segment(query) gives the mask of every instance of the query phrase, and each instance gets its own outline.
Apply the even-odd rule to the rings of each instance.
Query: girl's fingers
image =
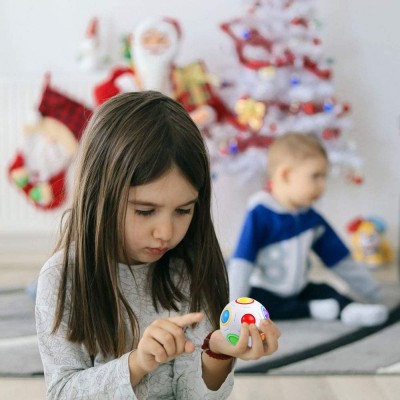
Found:
[[[184,347],[184,352],[188,354],[193,353],[195,349],[195,347],[194,343],[190,342],[191,341],[186,341]]]
[[[180,354],[184,352],[186,340],[186,337],[182,328],[168,320],[163,320],[157,322],[155,330],[153,336],[165,349],[169,357],[175,354]]]
[[[248,325],[243,323],[239,341],[235,347],[235,351],[238,357],[244,360],[256,360],[264,356],[274,353],[278,348],[278,340],[281,334],[279,330],[271,320],[264,320],[260,322],[259,329],[255,324]],[[251,346],[248,345],[251,340]],[[249,342],[249,337],[251,338]]]
[[[264,347],[264,354],[269,355],[273,353],[278,350],[278,340],[281,335],[281,333],[277,326],[269,319],[267,320],[261,321],[260,326],[260,330],[265,334]]]
[[[237,343],[234,348],[236,354],[239,355],[245,353],[248,349],[248,345],[250,333],[250,326],[246,323],[242,323],[239,337],[239,341]]]
[[[187,340],[183,329],[187,326],[200,321],[205,317],[202,313],[192,313],[181,316],[161,320],[155,320],[151,326],[147,328],[146,333],[154,342],[150,347],[150,351],[155,357],[157,362],[164,362],[168,359],[171,359],[185,352],[188,353],[192,353],[195,347],[194,344]]]
[[[263,342],[260,336],[260,332],[258,328],[253,324],[249,325],[246,323],[242,323],[239,339],[237,343],[234,348],[234,354],[231,354],[244,360],[256,360],[265,355]]]
[[[163,359],[163,353],[165,353],[166,358],[173,356],[173,355],[182,353],[184,350],[184,340],[180,339],[179,337],[175,337],[172,333],[165,329],[156,328],[152,332],[152,336],[153,340],[157,342],[161,346],[162,350],[158,349],[156,354]]]
[[[252,324],[249,329],[251,338],[251,351],[252,355],[255,359],[259,358],[264,355],[264,347],[263,342],[260,335],[260,332],[256,325]]]
[[[185,328],[188,326],[201,321],[204,317],[204,313],[190,313],[181,316],[173,317],[172,317],[167,320],[172,322],[181,328]]]

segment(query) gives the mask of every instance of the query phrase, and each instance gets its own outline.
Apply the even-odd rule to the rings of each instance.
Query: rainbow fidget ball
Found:
[[[247,297],[241,297],[227,304],[223,310],[220,317],[220,329],[223,335],[230,344],[236,345],[239,340],[240,332],[242,323],[255,324],[258,328],[261,320],[269,318],[269,313],[263,305],[254,299]],[[260,334],[263,340],[265,338],[263,333]],[[249,346],[251,346],[251,338],[249,338]]]

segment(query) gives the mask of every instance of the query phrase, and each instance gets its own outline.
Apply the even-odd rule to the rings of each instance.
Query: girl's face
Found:
[[[134,186],[129,189],[125,223],[125,237],[126,251],[132,264],[150,263],[159,260],[166,252],[179,244],[184,237],[192,220],[196,202],[198,197],[198,192],[187,180],[176,167],[174,167],[161,177],[147,184]]]
[[[313,203],[319,199],[323,192],[325,187],[325,182],[328,169],[328,161],[323,157],[312,157],[304,160],[292,168],[289,172],[287,178],[288,197],[287,200],[289,208],[296,210],[297,209],[305,207],[310,207]]]

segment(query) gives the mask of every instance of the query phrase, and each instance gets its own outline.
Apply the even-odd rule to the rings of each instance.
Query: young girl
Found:
[[[276,349],[280,331],[269,319],[259,326],[266,338],[263,343],[256,326],[243,324],[240,339],[236,346],[229,345],[218,329],[220,312],[229,300],[227,273],[212,223],[210,211],[211,185],[207,153],[200,133],[184,109],[175,101],[157,92],[146,91],[118,95],[98,108],[85,131],[76,173],[75,188],[72,204],[55,253],[42,268],[38,284],[36,312],[39,347],[44,367],[48,397],[54,399],[76,398],[129,399],[159,398],[168,399],[226,399],[232,390],[234,358],[249,360],[272,354]],[[252,339],[252,347],[247,346],[249,335]]]

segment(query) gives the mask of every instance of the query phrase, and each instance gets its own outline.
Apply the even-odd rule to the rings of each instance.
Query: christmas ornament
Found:
[[[86,31],[85,36],[80,45],[78,57],[78,62],[81,68],[87,71],[94,71],[98,69],[101,61],[100,56],[99,30],[98,25],[98,18],[92,18],[89,23]]]
[[[266,111],[266,107],[264,103],[256,101],[249,98],[240,99],[236,104],[235,109],[238,116],[238,119],[241,124],[244,124],[249,126],[252,131],[258,131],[262,127],[263,121],[264,116]]]

